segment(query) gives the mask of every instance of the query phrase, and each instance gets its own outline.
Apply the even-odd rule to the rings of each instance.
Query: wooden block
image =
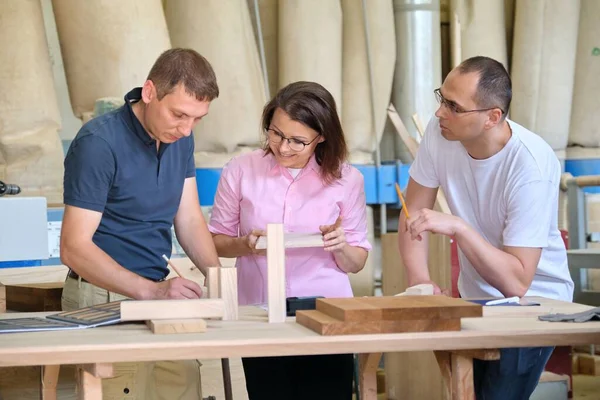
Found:
[[[600,375],[600,356],[591,355],[587,354],[581,354],[577,357],[579,361],[578,370],[580,374],[589,375],[593,375],[595,376]]]
[[[113,364],[109,363],[94,363],[90,364],[82,364],[77,367],[84,370],[93,376],[97,378],[109,378],[113,377],[114,373],[113,368]]]
[[[574,375],[579,374],[579,358],[578,360],[579,355],[575,353],[573,353],[571,357],[572,365],[572,374]]]
[[[0,313],[5,313],[6,311],[6,287],[1,284],[0,285]]]
[[[433,285],[429,284],[420,284],[407,288],[405,292],[397,294],[396,296],[417,295],[432,295],[434,294],[434,290]]]
[[[29,312],[62,311],[61,301],[63,282],[55,282],[53,283],[27,284],[17,285],[10,285],[6,286],[6,308],[12,311]]]
[[[382,297],[340,298],[316,299],[316,309],[342,321],[404,320],[443,319],[454,319],[466,317],[481,317],[483,312],[483,306],[460,299],[452,298],[445,296],[386,296]]]
[[[362,334],[393,333],[414,332],[437,331],[453,331],[460,330],[461,326],[460,319],[419,320],[387,321],[383,320],[366,322],[361,320],[355,321],[343,321],[335,318],[316,310],[302,310],[296,312],[296,322],[322,335],[339,335]]]
[[[284,233],[284,248],[296,248],[319,247],[323,247],[324,245],[323,237],[321,233],[314,233],[310,234],[300,233]],[[267,240],[268,236],[262,236],[257,240],[256,247],[258,249],[267,249]]]
[[[268,298],[268,315],[269,323],[280,323],[285,322],[286,316],[286,282],[284,237],[283,224],[268,224],[267,229],[267,242]]]
[[[201,333],[206,332],[207,326],[205,319],[168,319],[166,320],[150,320],[146,322],[151,331],[155,334],[165,334],[188,333]]]
[[[225,305],[223,299],[191,299],[189,300],[145,300],[141,301],[129,300],[121,302],[121,321],[125,322],[130,321],[163,320],[166,319],[186,319],[209,318],[223,318]]]
[[[219,290],[224,303],[224,311],[223,320],[238,320],[238,302],[237,279],[237,270],[235,267],[231,268],[224,268],[226,267],[220,269]]]

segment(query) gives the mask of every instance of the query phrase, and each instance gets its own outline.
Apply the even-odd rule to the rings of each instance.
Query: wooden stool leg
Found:
[[[360,380],[359,384],[360,392],[360,400],[377,400],[377,380],[376,373],[382,354],[383,353],[368,353],[366,354],[359,354],[359,364]]]
[[[473,358],[460,354],[452,353],[451,357],[452,379],[452,388],[451,399],[456,400],[475,400],[473,370]]]
[[[60,365],[45,365],[41,367],[40,396],[41,400],[57,400],[57,386],[60,369]]]
[[[113,376],[113,369],[111,364],[97,363],[99,364],[93,364],[77,365],[77,400],[102,400],[102,378],[108,378]]]

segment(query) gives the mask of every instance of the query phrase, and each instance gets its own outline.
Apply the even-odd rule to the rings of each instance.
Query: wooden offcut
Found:
[[[150,320],[146,322],[151,331],[155,334],[165,334],[188,333],[199,333],[206,332],[207,326],[205,319],[167,319],[165,320]]]
[[[269,323],[278,323],[285,322],[286,316],[286,287],[285,264],[285,258],[284,235],[283,224],[268,224],[267,229],[267,276],[268,317]]]
[[[323,235],[320,233],[284,233],[284,244],[285,248],[296,248],[319,247],[323,247],[324,245]],[[257,241],[256,245],[256,249],[267,249],[267,236],[260,236]]]
[[[343,298],[335,299],[316,299],[316,310],[305,310],[296,312],[296,322],[322,335],[365,334],[440,331],[451,331],[460,330],[461,324],[459,319],[467,317],[482,317],[482,306],[459,299],[451,298],[444,296],[407,296],[397,297],[384,297]]]

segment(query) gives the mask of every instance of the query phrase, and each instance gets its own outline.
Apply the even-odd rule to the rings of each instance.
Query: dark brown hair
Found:
[[[322,136],[325,140],[317,145],[315,149],[315,157],[317,162],[321,167],[321,173],[323,181],[328,184],[341,177],[341,167],[347,158],[347,147],[341,123],[337,112],[335,100],[329,91],[319,84],[314,82],[300,81],[290,84],[280,90],[271,101],[267,103],[263,110],[261,126],[265,133],[269,129],[275,110],[280,108],[293,120],[301,123],[312,129]],[[267,142],[264,149],[268,153],[272,153]]]
[[[177,85],[183,84],[186,92],[200,101],[211,101],[218,97],[219,91],[215,74],[211,64],[202,56],[197,52],[191,49],[177,48],[173,48],[162,53],[155,62],[151,69],[147,79],[152,81],[157,91],[158,100],[160,100],[166,95],[172,92]]]
[[[502,120],[508,113],[512,97],[512,85],[510,76],[503,65],[498,61],[488,57],[482,56],[477,56],[464,60],[458,67],[461,74],[474,72],[479,74],[479,78],[475,100],[478,106],[485,108],[499,107],[503,112]]]

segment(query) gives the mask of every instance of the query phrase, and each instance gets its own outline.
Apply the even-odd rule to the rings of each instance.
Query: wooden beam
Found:
[[[453,352],[451,356],[452,380],[451,398],[454,400],[475,400],[473,370],[473,359],[467,356],[461,355]]]
[[[284,236],[284,244],[285,248],[296,248],[319,247],[323,247],[324,245],[323,237],[321,233],[310,234],[296,233],[286,233]],[[256,249],[267,249],[267,236],[260,236],[257,241],[256,245]]]
[[[0,285],[0,313],[5,313],[6,311],[6,287],[1,284]]]
[[[224,314],[224,301],[221,299],[190,299],[186,300],[141,300],[143,301],[128,300],[121,302],[121,321],[125,322],[132,321],[139,321],[169,319],[185,319],[208,318],[222,318]]]
[[[286,316],[286,284],[284,235],[283,224],[267,224],[267,248],[268,292],[268,318],[270,323],[278,323],[285,322]]]
[[[77,385],[76,389],[77,395],[77,400],[102,400],[102,378],[99,377],[90,372],[90,367],[85,367],[81,365],[77,365]]]

